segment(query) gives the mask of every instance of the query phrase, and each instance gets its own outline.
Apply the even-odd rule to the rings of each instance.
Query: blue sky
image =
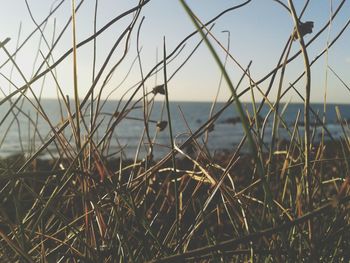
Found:
[[[221,31],[230,30],[230,53],[245,67],[252,59],[251,74],[252,78],[257,81],[271,71],[276,64],[286,42],[293,29],[293,20],[283,7],[272,0],[254,0],[245,6],[227,14],[216,21],[212,33],[225,46],[228,34]],[[178,0],[151,0],[145,7],[141,15],[145,16],[140,35],[142,71],[145,75],[162,56],[163,36],[166,40],[167,51],[171,52],[184,37],[195,29]],[[183,68],[169,82],[170,100],[179,100],[212,101],[217,91],[220,79],[220,73],[206,47],[202,45]],[[312,67],[312,102],[322,102],[327,89],[327,102],[349,102],[350,94],[342,84],[327,68],[327,62],[345,82],[350,86],[350,30],[346,29],[345,33],[328,52],[328,57],[324,56]],[[1,41],[9,36],[11,40],[6,46],[11,53],[15,50],[20,23],[23,23],[19,43],[35,28],[23,1],[9,1],[0,11],[0,21],[2,25],[0,36]],[[332,7],[335,11],[341,0],[311,0],[301,21],[314,21],[314,33],[305,37],[306,42],[328,21]],[[187,2],[200,19],[205,22],[227,8],[243,2],[234,0],[192,0]],[[308,49],[310,61],[326,46],[328,37],[333,38],[345,24],[350,17],[350,2],[347,0],[329,31],[328,28]],[[78,50],[79,95],[83,98],[91,85],[92,73],[92,43]],[[41,59],[35,60],[39,46],[40,38],[38,32],[17,55],[16,60],[27,79],[31,79],[33,68],[37,68]],[[97,40],[97,69],[101,66],[108,52],[121,32],[132,18],[128,16],[103,33]],[[97,23],[98,29],[120,13],[135,5],[137,1],[125,0],[121,1],[107,0],[99,0]],[[104,98],[122,82],[136,57],[136,30],[132,35],[128,54],[102,92]],[[93,33],[94,0],[86,0],[77,14],[77,40],[82,41]],[[44,29],[46,38],[51,41],[55,25],[56,37],[65,24],[71,12],[71,1],[66,0]],[[72,58],[70,57],[57,67],[58,79],[64,93],[73,97],[72,74]],[[136,61],[127,78],[110,97],[117,99],[141,79],[140,68]],[[28,0],[35,19],[39,23],[48,13],[52,5],[56,5],[60,1]],[[170,76],[184,60],[201,38],[197,36],[190,39],[181,53],[168,67],[168,76]],[[42,79],[33,85],[36,95],[42,90],[43,97],[56,97],[55,84],[49,75],[43,83]],[[284,88],[304,70],[302,57],[287,66]],[[71,28],[69,28],[55,49],[53,55],[56,60],[71,47]],[[227,64],[227,69],[235,85],[243,73],[230,59]],[[150,90],[155,85],[163,82],[163,72],[146,81],[146,88]],[[14,90],[5,79],[1,77],[0,86],[3,92],[7,94]],[[122,56],[124,45],[116,50],[111,62],[109,68]],[[219,96],[220,100],[226,100],[231,94],[223,83]],[[25,82],[14,69],[12,79],[17,86],[22,86]],[[10,76],[11,63],[7,63],[0,70],[3,75]],[[290,92],[283,100],[300,101],[294,92]],[[300,48],[297,41],[294,41],[291,54],[297,52]],[[294,1],[299,13],[305,1]],[[273,102],[276,98],[276,84],[269,97]],[[42,41],[39,48],[45,55],[48,49]],[[296,87],[303,94],[304,82],[300,81]],[[0,61],[2,65],[7,56],[0,50]],[[224,60],[225,53],[216,45],[220,57]],[[248,102],[251,98],[251,94],[245,94],[242,99]],[[239,90],[248,86],[248,81],[244,81]],[[268,81],[261,84],[262,91],[266,89]],[[261,97],[256,92],[256,98]]]

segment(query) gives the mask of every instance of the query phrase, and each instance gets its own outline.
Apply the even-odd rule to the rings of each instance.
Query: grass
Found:
[[[277,0],[295,26],[275,68],[257,81],[250,70],[252,61],[245,67],[230,53],[230,39],[226,48],[212,32],[215,21],[229,12],[237,12],[249,6],[250,0],[223,11],[206,23],[202,22],[184,1],[179,1],[196,29],[169,51],[164,37],[163,56],[147,74],[142,59],[142,9],[153,2],[140,0],[139,4],[110,20],[98,30],[98,0],[94,6],[94,34],[79,43],[76,38],[78,31],[75,13],[84,4],[73,0],[71,16],[61,31],[49,40],[43,29],[63,3],[61,1],[40,24],[31,17],[36,27],[21,45],[18,39],[15,51],[10,52],[7,47],[10,40],[6,38],[0,45],[6,59],[0,70],[9,63],[26,84],[17,87],[13,75],[0,74],[16,90],[3,93],[0,105],[8,105],[0,122],[0,128],[6,131],[2,136],[0,148],[10,135],[10,129],[18,129],[22,152],[0,160],[0,262],[273,262],[347,262],[350,258],[348,250],[350,237],[349,220],[349,160],[350,148],[348,124],[337,107],[337,119],[342,131],[341,137],[335,141],[327,127],[326,119],[310,107],[311,69],[315,62],[329,51],[350,24],[350,18],[342,28],[331,28],[337,32],[324,49],[313,60],[309,60],[308,49],[332,23],[346,1],[340,1],[327,23],[306,42],[301,22],[303,13],[309,8],[307,0],[301,13],[297,14],[291,0],[286,4]],[[219,90],[225,81],[232,95],[222,107],[214,99],[209,118],[196,130],[192,130],[180,108],[184,122],[188,129],[187,139],[180,145],[174,132],[170,103],[173,94],[169,82],[187,64],[202,44],[208,49],[220,71]],[[235,105],[244,134],[239,144],[230,151],[213,154],[206,143],[224,110]],[[115,105],[114,112],[105,113],[103,95],[112,77],[129,56],[129,48],[136,33],[137,55],[121,83],[108,96],[123,86],[136,62],[138,63],[140,80],[124,92],[122,102]],[[48,49],[46,54],[39,48],[40,65],[33,68],[33,75],[27,79],[16,59],[16,55],[36,31]],[[143,125],[137,150],[134,158],[127,158],[123,148],[116,152],[111,151],[112,146],[119,143],[118,128],[128,120],[140,121]],[[92,41],[93,46],[91,86],[85,94],[81,94],[78,83],[79,49]],[[39,80],[43,80],[42,88],[47,79],[51,79],[57,88],[57,102],[60,106],[60,116],[50,116],[42,103],[41,91],[38,96],[33,87]],[[99,67],[97,38],[105,33],[124,17],[130,17],[129,24],[123,28]],[[56,68],[70,57],[72,68],[74,99],[65,96]],[[292,127],[288,126],[284,114],[290,104],[281,104],[281,98],[295,93],[304,103],[304,111],[297,114]],[[57,45],[70,26],[73,32],[72,47],[59,58],[54,57]],[[290,64],[298,58],[304,61],[300,74],[293,83],[285,83],[285,74]],[[168,130],[168,153],[155,158],[158,135]],[[198,43],[187,56],[181,57],[185,43],[197,35],[201,36]],[[234,63],[241,72],[240,81],[235,86],[228,70],[229,63]],[[151,119],[155,98],[163,100],[163,108],[159,120]],[[253,113],[245,110],[241,97],[246,94],[251,94]],[[310,117],[316,120],[322,131],[322,141],[314,140],[315,128]],[[348,91],[348,85],[328,63],[325,69],[330,71]],[[49,126],[50,134],[43,135],[39,125],[39,118]],[[283,130],[290,136],[287,140],[279,140],[278,133]],[[178,58],[182,61],[175,70],[169,65]],[[273,119],[272,133],[267,135],[270,115]],[[37,114],[31,117],[24,105],[29,105]],[[33,139],[30,145],[23,144],[25,135]],[[271,99],[270,91],[276,87],[277,98]],[[260,115],[264,107],[270,110],[266,116]],[[28,136],[24,128],[23,117],[28,124]],[[154,88],[149,89],[151,78],[155,78]],[[221,62],[220,51],[225,53],[225,61]],[[297,89],[305,85],[305,95]],[[142,114],[138,118],[132,114],[141,110]],[[249,153],[241,150],[249,143]],[[140,154],[141,150],[147,153],[144,159]],[[27,10],[31,13],[30,6],[26,1]],[[263,98],[259,104],[257,94]],[[268,85],[264,93],[262,85]],[[40,158],[45,153],[48,159]]]

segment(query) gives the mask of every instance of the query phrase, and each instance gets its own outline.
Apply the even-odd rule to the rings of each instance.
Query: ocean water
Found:
[[[27,101],[12,108],[9,102],[0,106],[0,157],[3,157],[23,152],[30,155],[34,152],[53,135],[51,126],[57,130],[62,124],[67,115],[67,111],[64,107],[61,112],[59,101],[51,99],[45,99],[40,103],[48,119],[38,114],[34,106]],[[104,154],[118,157],[122,154],[129,158],[134,157],[139,146],[141,158],[145,156],[150,142],[145,135],[142,104],[133,102],[126,108],[130,111],[120,122],[116,123],[115,112],[120,112],[126,101],[108,100],[102,106],[96,122],[101,124],[92,137],[95,144],[103,148]],[[170,102],[170,109],[174,143],[180,145],[185,140],[208,120],[212,102]],[[235,105],[230,105],[219,117],[214,124],[214,129],[208,133],[206,144],[210,151],[229,150],[234,150],[244,135],[242,124],[237,119],[238,115],[235,109]],[[168,126],[162,132],[157,132],[156,122],[163,120],[167,121],[167,113],[163,102],[157,101],[149,105],[150,121],[148,122],[149,134],[154,146],[154,154],[157,159],[170,151],[170,138]],[[337,116],[336,107],[338,107],[343,121],[350,121],[350,105],[327,104],[326,119],[326,126],[332,137],[336,139],[349,134],[345,128],[345,135]],[[284,110],[285,105],[280,104],[280,112],[284,109],[282,117],[286,125],[292,130],[299,110],[300,116],[298,123],[298,131],[303,137],[303,104],[288,104]],[[75,143],[72,133],[72,129],[69,124],[62,134],[66,140],[65,145],[70,145],[69,149],[75,151]],[[271,139],[273,114],[271,114],[266,123],[263,141],[268,145]],[[57,145],[54,141],[41,155],[43,158],[58,154]],[[281,123],[278,130],[278,139],[287,139],[291,137]],[[312,108],[322,120],[323,112],[323,104],[312,104]],[[114,122],[114,127],[112,135],[105,145],[101,140]],[[89,126],[90,118],[89,105],[82,110],[86,125]],[[315,129],[313,137],[315,141],[319,140],[322,128],[318,125],[314,125]],[[264,118],[269,113],[269,107],[265,105],[259,115]],[[244,103],[245,110],[252,115],[253,109],[251,103]],[[218,112],[226,103],[217,103],[214,109],[214,113]],[[198,144],[204,144],[205,135],[197,138]],[[88,132],[81,124],[83,135],[87,136]],[[315,124],[315,117],[311,114],[312,123]],[[73,101],[69,107],[74,111]],[[326,135],[326,140],[330,137]]]

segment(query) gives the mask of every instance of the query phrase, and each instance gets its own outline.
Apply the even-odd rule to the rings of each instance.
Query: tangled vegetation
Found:
[[[118,60],[110,60],[115,51],[123,45],[128,46],[134,34],[138,42],[143,19],[140,15],[143,8],[153,3],[149,0],[140,0],[136,6],[112,19],[87,39],[77,43],[75,36],[77,30],[75,14],[85,1],[72,2],[72,15],[61,32],[50,41],[43,32],[46,24],[65,0],[61,0],[42,22],[35,21],[36,29],[12,52],[7,50],[8,39],[2,41],[0,47],[7,57],[2,67],[9,63],[21,74],[21,66],[16,63],[16,53],[37,33],[50,50],[45,54],[38,52],[42,62],[29,80],[23,76],[24,86],[14,86],[10,76],[3,75],[16,89],[4,95],[0,102],[1,107],[9,106],[1,120],[0,125],[19,125],[17,116],[22,115],[36,128],[31,132],[40,137],[40,147],[33,146],[32,152],[0,159],[0,262],[258,262],[346,262],[350,261],[349,200],[349,126],[338,111],[339,122],[344,132],[339,140],[332,139],[325,119],[310,107],[311,68],[317,60],[326,54],[349,26],[350,17],[322,52],[311,60],[307,49],[329,28],[346,1],[339,1],[329,20],[318,32],[313,32],[313,21],[303,21],[302,14],[297,14],[292,1],[276,1],[295,24],[279,60],[267,75],[256,81],[250,74],[250,64],[244,67],[234,58],[227,47],[215,38],[210,29],[214,22],[229,12],[238,12],[250,4],[249,0],[225,10],[209,21],[203,22],[193,13],[184,0],[179,1],[196,29],[178,43],[174,50],[168,51],[165,38],[161,58],[148,73],[142,72],[140,80],[125,93],[122,103],[116,105],[114,114],[102,116],[109,120],[101,138],[94,135],[101,125],[102,91],[128,53],[126,47]],[[180,145],[174,143],[168,93],[168,63],[180,53],[186,41],[200,34],[201,39],[193,52],[201,45],[206,46],[215,60],[232,95],[221,109],[214,113]],[[95,40],[125,17],[132,17],[131,21],[122,31],[100,67],[94,64],[91,86],[86,94],[79,94],[77,71],[77,50],[87,44],[97,45]],[[210,133],[223,110],[228,107],[235,107],[239,115],[235,121],[244,128],[245,134],[236,148],[214,155],[197,141]],[[132,111],[142,107],[144,128],[140,137],[140,146],[147,149],[146,158],[124,158],[122,154],[109,154],[108,149],[113,140],[116,128],[127,119]],[[40,95],[32,90],[32,85],[45,77],[56,81],[57,100],[61,103],[62,119],[55,124],[42,106]],[[284,123],[280,99],[291,91],[296,92],[304,102],[304,116],[297,115],[293,128]],[[69,58],[73,61],[74,95],[72,107],[60,86],[54,69]],[[241,69],[241,80],[248,80],[249,86],[237,88],[242,83],[234,84],[217,52],[218,48],[222,49],[230,60]],[[284,73],[289,63],[300,57],[305,62],[301,75],[288,85],[283,82]],[[154,157],[154,138],[165,129],[169,132],[169,153],[159,158]],[[155,134],[151,134],[149,124],[154,122],[150,117],[155,96],[164,100],[164,119],[157,121]],[[73,46],[60,57],[54,57],[56,45],[70,27],[73,31]],[[247,113],[240,101],[240,96],[251,92],[254,114]],[[43,119],[51,128],[50,137],[41,137],[37,118]],[[311,118],[316,119],[323,135],[320,141],[314,142]],[[163,81],[148,91],[144,82],[156,74]],[[263,141],[267,118],[273,118],[272,134],[267,141]],[[22,108],[23,100],[37,110],[37,117],[29,116]],[[279,141],[277,134],[279,129],[286,129],[290,135],[289,140]],[[272,88],[277,88],[278,99],[273,102],[269,94]],[[266,117],[259,114],[264,104],[271,109]],[[255,101],[254,93],[262,93],[264,99],[260,102]],[[305,95],[297,91],[296,84],[304,85]],[[241,152],[243,145],[249,145],[249,153]],[[298,46],[298,51],[292,55],[291,46]],[[267,83],[269,88],[263,92],[260,86]],[[139,52],[135,62],[142,63]],[[41,159],[43,152],[51,158]],[[179,68],[189,61],[191,53]],[[310,2],[305,0],[305,10]],[[95,52],[90,59],[97,59]],[[52,155],[52,146],[57,154]]]

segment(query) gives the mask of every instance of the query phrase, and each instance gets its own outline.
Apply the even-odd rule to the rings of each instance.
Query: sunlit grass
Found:
[[[72,16],[67,23],[73,30],[73,47],[61,57],[53,61],[55,43],[54,38],[48,55],[39,52],[44,62],[29,81],[22,75],[26,85],[4,96],[0,105],[10,105],[0,123],[5,132],[0,139],[2,144],[13,124],[18,126],[19,138],[26,135],[40,138],[40,147],[34,142],[26,148],[19,139],[22,153],[0,159],[0,262],[182,262],[187,261],[210,262],[347,262],[350,257],[348,250],[350,245],[349,212],[349,157],[350,151],[349,126],[337,107],[337,120],[343,131],[339,140],[334,140],[327,128],[327,122],[310,107],[311,67],[339,38],[350,22],[340,29],[325,50],[310,62],[306,49],[329,26],[329,22],[306,43],[303,38],[305,33],[298,22],[300,17],[293,8],[293,1],[282,7],[288,9],[290,18],[296,25],[275,68],[259,80],[253,78],[249,66],[242,66],[211,31],[213,22],[228,11],[239,12],[250,0],[224,11],[207,23],[200,21],[184,1],[180,1],[196,30],[178,43],[174,50],[168,50],[164,37],[163,56],[149,72],[145,74],[140,55],[141,49],[137,46],[140,75],[140,81],[123,95],[123,101],[116,105],[113,112],[103,113],[102,90],[128,54],[127,47],[116,62],[112,58],[118,47],[131,45],[135,30],[139,41],[142,23],[141,10],[152,1],[144,1],[109,22],[100,30],[96,29],[97,0],[95,4],[94,35],[80,43],[74,38],[78,32],[74,12],[82,3],[75,6],[72,0]],[[207,120],[196,130],[191,130],[181,109],[183,120],[188,129],[188,138],[178,145],[177,134],[173,134],[173,121],[170,109],[171,91],[168,84],[174,75],[168,75],[168,64],[182,52],[183,44],[194,35],[200,35],[201,39],[174,74],[187,63],[200,45],[206,45],[232,95],[222,107],[211,112]],[[111,49],[100,67],[93,63],[92,85],[86,94],[79,94],[77,53],[82,45],[92,41],[125,15],[132,18]],[[218,119],[225,109],[235,105],[239,116],[235,125],[242,125],[244,135],[238,145],[230,151],[213,154],[206,143]],[[117,152],[110,152],[110,148],[119,139],[115,128],[131,119],[144,124],[135,157],[126,156],[123,147]],[[57,90],[57,101],[60,105],[59,122],[55,123],[30,85],[45,77],[54,79]],[[64,95],[54,68],[69,56],[73,56],[72,68],[74,101]],[[289,93],[297,94],[305,105],[303,113],[299,112],[289,127],[284,115],[290,105],[279,101]],[[300,75],[293,83],[284,83],[284,72],[296,57],[303,57],[305,62]],[[158,158],[153,158],[158,135],[168,131],[168,153]],[[227,71],[226,61],[235,63],[241,70],[241,79],[235,86]],[[155,98],[163,99],[164,105],[159,121],[150,119]],[[313,117],[328,140],[314,141],[314,128],[309,117]],[[15,58],[6,48],[7,39],[0,44],[10,63],[21,73]],[[156,83],[150,91],[145,87],[146,80],[158,74],[162,75],[162,84]],[[243,94],[251,94],[253,112],[247,111],[240,99]],[[37,118],[42,118],[51,131],[48,137],[42,137]],[[295,87],[304,77],[307,94],[301,94]],[[23,108],[24,102],[37,111],[38,116],[30,116]],[[21,129],[25,123],[19,123],[18,116],[24,116],[32,129],[28,131]],[[278,134],[281,130],[286,131],[289,139],[279,141]],[[277,85],[277,99],[269,97],[269,91]],[[334,19],[345,1],[341,1],[330,19]],[[271,134],[267,134],[267,126],[272,117],[273,121]],[[225,52],[225,63],[221,61],[217,49]],[[264,104],[269,110],[267,116],[260,116]],[[347,89],[347,85],[335,71],[327,65]],[[293,44],[301,50],[295,54],[290,54]],[[143,116],[135,117],[129,115],[141,109]],[[267,83],[268,91],[262,92],[261,85]],[[243,152],[245,144],[249,144],[250,152]],[[12,86],[11,77],[2,74]],[[41,39],[49,43],[41,30]],[[261,95],[262,101],[257,101],[255,94]],[[90,57],[95,61],[98,51]],[[139,154],[142,150],[147,153],[145,157]],[[242,88],[245,79],[249,86]],[[22,46],[17,44],[16,54]],[[43,154],[49,158],[42,159]]]

